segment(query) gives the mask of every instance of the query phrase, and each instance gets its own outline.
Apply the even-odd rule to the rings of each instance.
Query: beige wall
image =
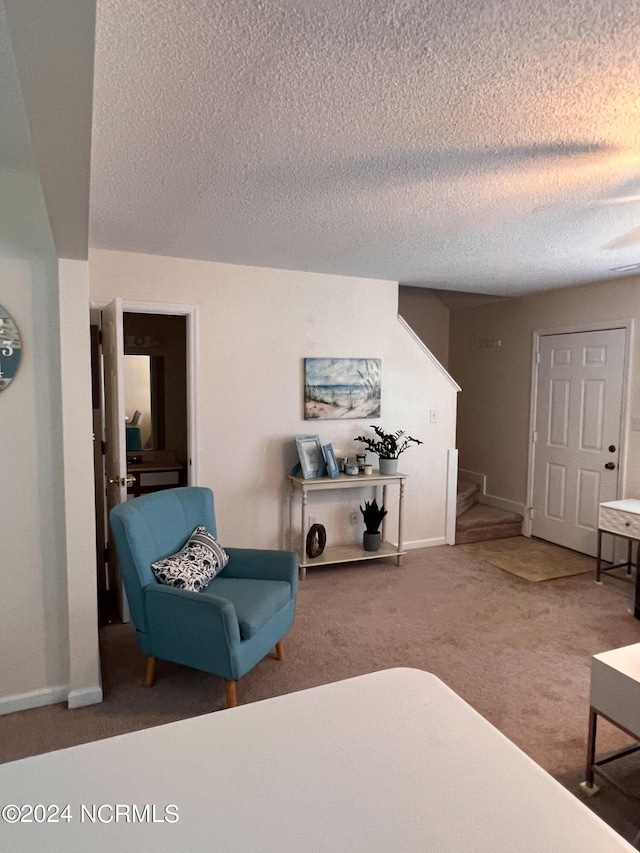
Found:
[[[399,289],[398,312],[407,322],[442,365],[447,369],[449,364],[449,310],[438,297],[426,288],[401,285]]]
[[[68,653],[69,677],[68,701],[70,709],[101,701],[102,697],[98,636],[98,615],[96,595],[96,540],[94,498],[93,458],[94,451],[93,440],[90,356],[88,266],[86,261],[60,259],[58,263],[59,277],[59,313],[61,340],[60,368],[63,435],[65,543],[64,548],[67,587],[69,648]]]
[[[22,340],[22,359],[14,380],[0,394],[0,449],[3,498],[0,514],[0,542],[3,592],[0,596],[0,713],[65,699],[69,677],[64,518],[64,494],[62,482],[62,435],[60,405],[59,345],[57,289],[58,285],[57,264],[38,177],[21,171],[0,169],[0,301],[16,321]]]
[[[533,333],[537,330],[578,329],[589,324],[638,318],[640,314],[640,281],[637,277],[546,292],[451,312],[450,371],[462,387],[459,403],[458,440],[461,468],[487,474],[487,493],[522,504],[526,501]],[[640,433],[629,430],[630,419],[640,417],[640,390],[636,381],[640,364],[640,345],[637,336],[630,343],[630,392],[628,410],[626,457],[626,479],[623,485],[623,496],[640,497]],[[500,347],[485,346],[486,341],[501,341]]]
[[[377,422],[388,429],[403,429],[426,442],[407,451],[400,468],[408,473],[405,539],[416,547],[444,541],[447,448],[454,447],[456,393],[454,387],[399,323],[397,316],[397,283],[227,265],[127,253],[92,250],[89,259],[91,298],[97,300],[118,296],[131,301],[192,305],[197,309],[196,387],[197,405],[196,431],[198,483],[211,486],[216,493],[219,534],[224,543],[238,546],[281,547],[286,541],[288,506],[285,476],[297,460],[294,435],[319,434],[323,443],[332,443],[338,455],[353,455],[361,447],[352,440],[369,426],[367,420],[303,420],[303,357],[377,357],[382,359],[382,418]],[[363,527],[349,524],[349,509],[357,507],[363,494],[320,495],[310,514],[327,527],[328,537],[335,542],[361,538]],[[437,412],[437,423],[429,423],[429,410]]]
[[[28,125],[3,4],[0,2],[0,43],[2,138],[0,142],[0,302],[17,322],[22,342],[22,359],[15,378],[0,396],[0,469],[3,497],[0,510],[0,566],[2,570],[2,593],[0,597],[0,714],[68,699],[71,706],[100,700],[97,630],[94,516],[93,511],[92,443],[88,332],[88,288],[86,263],[58,262],[31,141],[34,125]]]

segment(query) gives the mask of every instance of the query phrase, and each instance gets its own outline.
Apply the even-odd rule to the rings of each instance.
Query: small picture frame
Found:
[[[322,448],[327,467],[327,473],[332,478],[338,477],[340,472],[334,450],[332,444],[325,444]]]
[[[322,476],[325,466],[319,435],[302,435],[295,437],[300,463],[302,474],[305,479],[309,479]]]

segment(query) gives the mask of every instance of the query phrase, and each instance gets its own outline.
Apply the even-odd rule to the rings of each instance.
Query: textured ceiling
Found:
[[[91,189],[90,244],[98,247],[283,268],[398,280],[404,283],[503,295],[607,278],[611,268],[640,262],[640,16],[636,0],[501,0],[98,0]]]

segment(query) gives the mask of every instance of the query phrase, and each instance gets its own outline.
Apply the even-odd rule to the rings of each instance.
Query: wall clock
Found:
[[[21,357],[21,342],[18,329],[12,317],[4,308],[0,305],[0,391],[5,389],[13,379],[17,371]]]

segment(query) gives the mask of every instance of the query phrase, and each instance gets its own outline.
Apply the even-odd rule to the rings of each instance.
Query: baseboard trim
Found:
[[[487,505],[506,511],[516,513],[524,517],[525,517],[525,505],[517,502],[501,498],[492,495],[482,494],[478,496],[478,502],[482,504]]]
[[[443,545],[447,543],[445,537],[433,537],[435,538],[420,540],[414,540],[410,542],[403,543],[403,550],[412,550]]]
[[[69,694],[69,689],[68,685],[59,685],[51,687],[7,697],[0,699],[0,715],[5,715],[11,713],[66,701]]]
[[[70,691],[68,697],[68,705],[69,709],[83,707],[88,705],[101,703],[103,699],[103,693],[101,687],[97,685],[90,687],[84,688],[77,690]]]
[[[458,469],[458,478],[466,480],[479,484],[482,495],[486,492],[486,475],[481,473],[471,471],[464,469]]]
[[[478,472],[474,472],[463,469],[459,469],[459,478],[477,483],[480,487],[480,492],[477,497],[479,503],[522,515],[526,520],[526,505],[521,503],[491,495],[486,493],[486,475]]]

